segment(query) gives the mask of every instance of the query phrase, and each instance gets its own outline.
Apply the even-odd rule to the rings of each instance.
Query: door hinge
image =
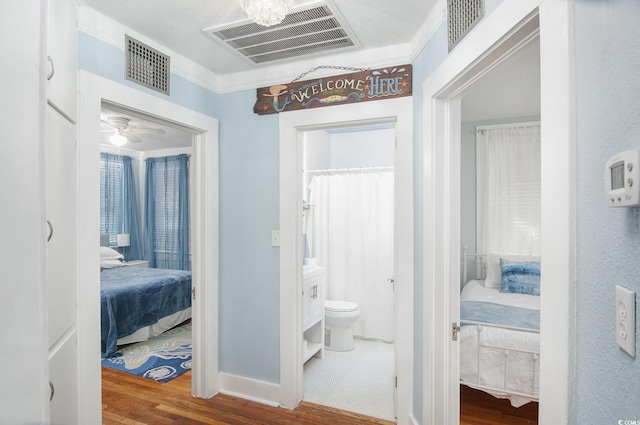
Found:
[[[192,287],[191,291],[192,295],[192,299],[195,300],[196,296],[196,291],[195,287]]]
[[[398,385],[398,379],[396,375],[394,378],[395,383],[394,381],[394,384],[397,389]]]
[[[459,333],[461,328],[460,327],[457,322],[453,322],[452,325],[452,339],[453,341],[457,341],[458,339],[458,333]]]

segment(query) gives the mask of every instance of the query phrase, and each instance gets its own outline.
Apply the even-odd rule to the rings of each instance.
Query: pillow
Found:
[[[535,261],[524,261],[526,262],[512,261],[500,257],[501,279],[501,285],[500,292],[505,293],[513,293],[535,295],[540,296],[540,263]]]
[[[123,259],[124,257],[122,254],[112,248],[100,246],[100,253],[101,259]]]
[[[527,261],[540,262],[540,256],[516,255],[510,255],[488,254],[487,259],[485,283],[485,287],[495,289],[501,289],[502,281],[500,263],[501,258],[512,261]]]
[[[106,259],[102,258],[100,262],[100,266],[101,270],[104,269],[108,269],[120,267],[123,267],[123,262],[119,259]]]

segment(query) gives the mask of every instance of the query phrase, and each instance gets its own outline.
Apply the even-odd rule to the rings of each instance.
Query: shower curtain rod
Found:
[[[343,172],[347,173],[354,172],[383,171],[393,171],[395,166],[373,166],[371,167],[366,167],[344,168],[325,169],[309,170],[305,170],[304,173],[338,173]]]

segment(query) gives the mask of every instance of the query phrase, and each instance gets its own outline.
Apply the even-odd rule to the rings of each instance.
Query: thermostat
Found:
[[[623,207],[636,206],[640,204],[640,150],[628,150],[617,154],[612,157],[606,162],[604,171],[605,193],[606,203],[611,207]]]

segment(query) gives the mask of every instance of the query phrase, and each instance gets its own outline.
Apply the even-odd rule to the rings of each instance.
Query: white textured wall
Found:
[[[620,284],[640,292],[640,208],[608,208],[605,203],[603,189],[603,169],[605,161],[616,152],[640,147],[640,3],[636,0],[616,0],[602,1],[578,0],[575,4],[577,145],[577,349],[574,424],[618,424],[620,420],[640,420],[640,360],[631,358],[615,344],[615,285]],[[636,314],[636,329],[640,323]]]

